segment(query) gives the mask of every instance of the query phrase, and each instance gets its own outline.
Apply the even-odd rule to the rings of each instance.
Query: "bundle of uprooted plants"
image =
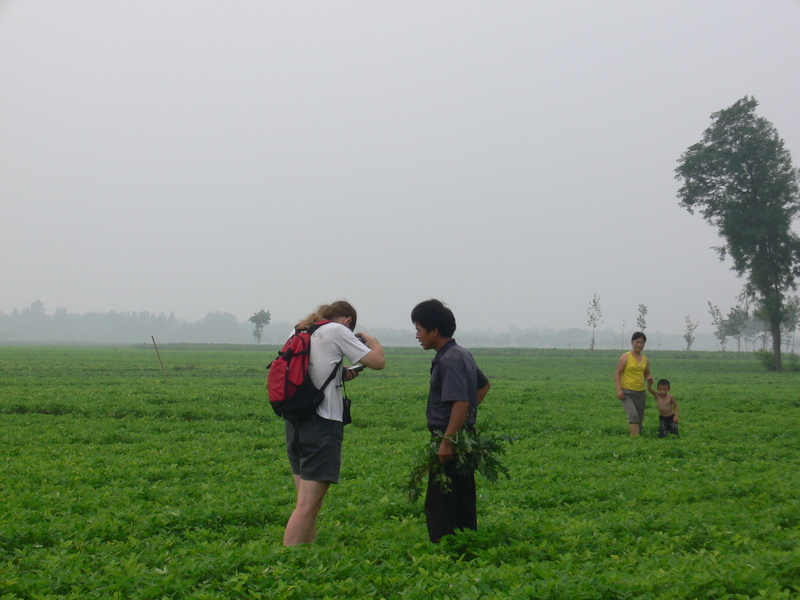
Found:
[[[514,442],[512,437],[490,435],[484,430],[471,431],[463,429],[456,434],[450,437],[455,453],[454,461],[457,472],[462,474],[479,472],[488,482],[496,482],[501,475],[510,478],[509,469],[501,463],[500,457],[506,452],[506,444]],[[439,461],[438,450],[445,433],[437,430],[433,434],[430,441],[414,462],[406,488],[409,500],[414,503],[422,494],[423,483],[428,477],[429,473],[433,473],[434,479],[446,493],[452,489],[452,482],[445,470],[445,464]]]

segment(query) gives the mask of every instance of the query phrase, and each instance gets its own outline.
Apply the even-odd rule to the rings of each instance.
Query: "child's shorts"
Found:
[[[670,434],[675,434],[673,435],[679,436],[678,424],[674,422],[674,415],[668,416],[663,416],[659,416],[660,421],[659,426],[659,437],[666,437]]]

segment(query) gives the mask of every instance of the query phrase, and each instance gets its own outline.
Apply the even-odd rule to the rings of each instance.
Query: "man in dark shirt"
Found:
[[[455,318],[451,310],[438,300],[432,299],[419,303],[410,314],[416,329],[416,337],[425,350],[433,349],[437,352],[432,362],[430,387],[426,415],[429,430],[435,435],[441,435],[438,456],[452,482],[452,489],[445,493],[430,473],[425,504],[426,520],[431,541],[438,542],[445,535],[452,534],[458,529],[477,529],[477,512],[474,473],[462,474],[457,472],[454,461],[455,453],[451,438],[464,428],[472,429],[476,423],[478,405],[482,402],[490,387],[489,381],[476,364],[471,354],[465,349],[457,345],[453,337],[456,327]]]

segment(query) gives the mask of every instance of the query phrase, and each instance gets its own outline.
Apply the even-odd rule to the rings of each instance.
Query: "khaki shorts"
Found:
[[[637,424],[641,425],[643,420],[646,402],[646,391],[636,391],[623,388],[624,399],[620,401],[630,424]]]
[[[285,421],[285,436],[287,453],[293,474],[298,475],[304,480],[338,483],[340,474],[343,433],[343,423],[339,421],[327,420],[315,414],[311,417],[296,423]]]

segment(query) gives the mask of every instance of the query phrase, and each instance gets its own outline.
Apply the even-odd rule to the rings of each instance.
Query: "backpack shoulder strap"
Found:
[[[319,389],[321,392],[325,389],[335,377],[338,371],[341,366],[343,361],[339,361],[334,367],[328,377]],[[314,333],[318,328],[329,323],[334,322],[328,319],[324,319],[314,323],[305,330],[310,335]]]
[[[326,324],[330,323],[334,322],[333,321],[325,319],[318,321],[308,327],[306,331],[310,334],[312,334],[320,327]]]
[[[342,361],[339,361],[334,367],[331,373],[323,384],[319,389],[322,391],[326,388],[335,377],[338,371],[342,364]]]

